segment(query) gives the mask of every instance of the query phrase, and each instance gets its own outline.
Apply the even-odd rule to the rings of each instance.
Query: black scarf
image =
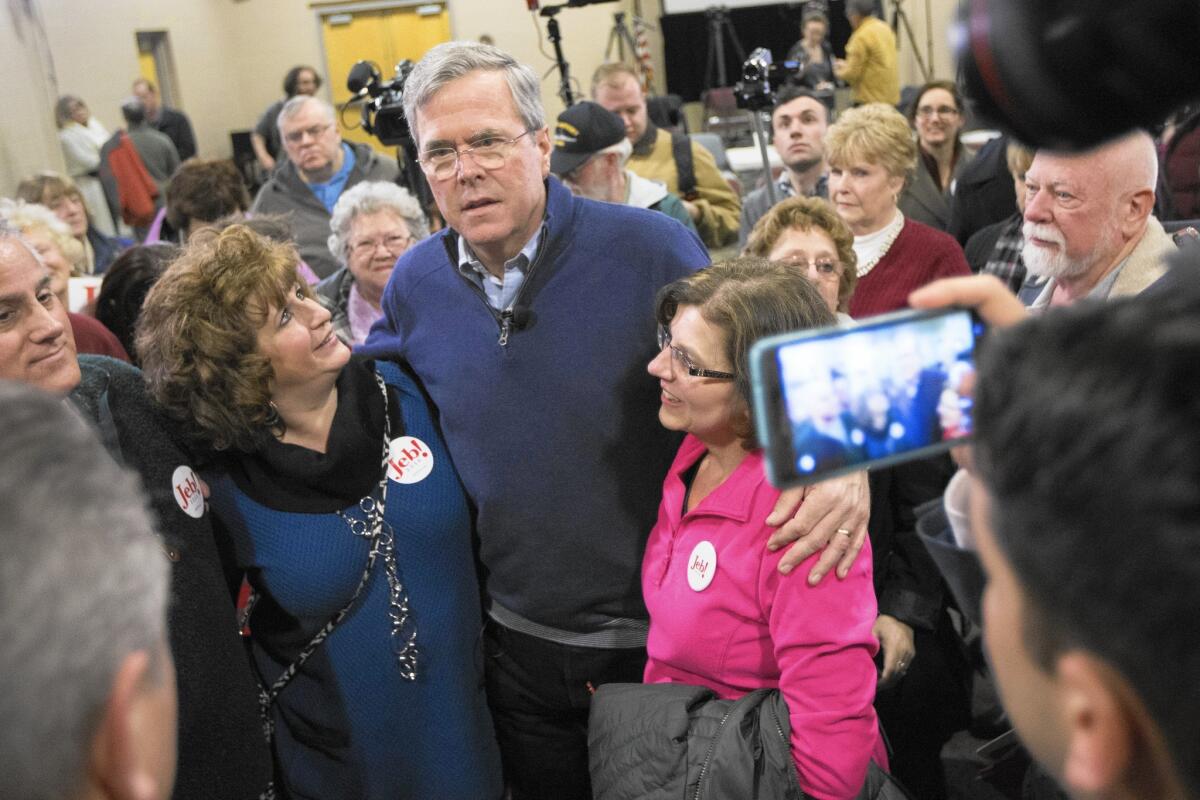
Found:
[[[229,472],[238,487],[256,501],[276,510],[295,513],[330,513],[354,504],[375,489],[383,472],[384,406],[383,397],[375,380],[373,361],[353,356],[337,379],[338,404],[332,424],[325,454],[297,445],[283,443],[273,437],[253,453],[231,454]],[[396,397],[389,391],[387,412],[391,420],[390,435],[393,439],[403,434],[403,423]]]

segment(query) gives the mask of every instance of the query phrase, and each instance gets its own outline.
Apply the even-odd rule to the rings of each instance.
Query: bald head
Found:
[[[1109,182],[1109,189],[1117,197],[1125,194],[1145,190],[1155,192],[1159,168],[1157,154],[1152,138],[1144,131],[1136,131],[1078,156],[1086,163],[1103,172]]]
[[[1144,132],[1135,132],[1083,153],[1065,153],[1039,150],[1026,174],[1025,243],[1023,254],[1027,267],[1035,274],[1080,283],[1080,289],[1089,290],[1136,247],[1144,235],[1154,205],[1158,166],[1153,140]]]

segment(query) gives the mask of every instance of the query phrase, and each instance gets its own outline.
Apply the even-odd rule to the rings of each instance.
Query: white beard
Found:
[[[1095,251],[1109,250],[1112,234],[1106,235],[1093,253],[1081,258],[1072,257],[1067,254],[1065,238],[1056,226],[1044,224],[1025,222],[1022,229],[1025,240],[1021,254],[1027,270],[1035,276],[1058,279],[1075,277],[1085,274],[1095,263]],[[1058,248],[1051,249],[1040,247],[1030,242],[1032,237],[1056,243]]]

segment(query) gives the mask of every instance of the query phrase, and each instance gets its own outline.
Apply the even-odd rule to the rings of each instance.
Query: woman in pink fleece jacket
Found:
[[[647,367],[662,387],[659,417],[664,427],[688,433],[665,481],[657,522],[649,537],[642,569],[643,594],[651,617],[645,682],[681,682],[708,686],[727,699],[764,687],[780,689],[790,711],[792,751],[803,791],[818,800],[853,798],[860,791],[871,759],[886,768],[886,757],[874,709],[876,641],[870,633],[877,613],[868,543],[846,578],[809,586],[804,567],[787,577],[776,570],[783,552],[767,552],[764,522],[780,493],[766,481],[750,418],[748,351],[757,339],[774,333],[835,324],[835,318],[805,276],[806,266],[743,258],[714,266],[664,287],[657,301],[661,351]]]

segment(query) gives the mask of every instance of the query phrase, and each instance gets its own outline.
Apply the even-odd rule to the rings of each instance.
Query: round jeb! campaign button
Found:
[[[689,557],[687,569],[687,576],[689,585],[695,592],[703,591],[711,584],[717,568],[717,559],[715,549],[709,541],[702,541],[696,545]]]
[[[205,503],[198,475],[188,465],[180,465],[172,474],[172,488],[174,499],[183,512],[194,518],[199,518],[203,516]]]
[[[404,436],[391,440],[387,465],[388,479],[403,484],[414,484],[426,478],[432,471],[434,464],[433,456],[427,445],[417,437]]]

